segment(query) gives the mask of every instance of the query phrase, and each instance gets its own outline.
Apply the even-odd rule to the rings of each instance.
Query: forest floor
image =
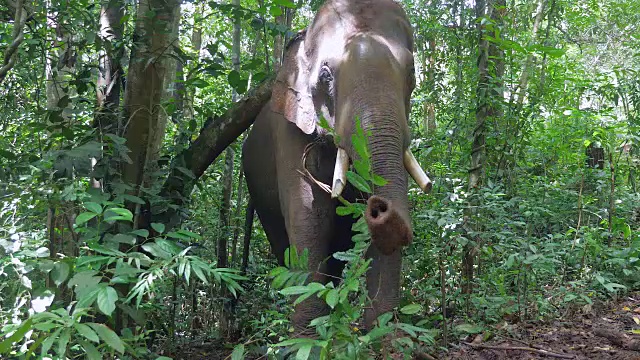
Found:
[[[449,349],[434,355],[425,355],[417,359],[460,360],[500,360],[507,359],[522,360],[539,359],[640,360],[640,293],[634,293],[618,300],[605,303],[598,303],[581,309],[560,319],[545,322],[525,323],[504,323],[491,329],[492,337],[486,341],[482,340],[485,334],[481,334],[449,343]],[[223,347],[220,341],[208,342],[197,341],[179,346],[172,358],[193,360],[206,359],[230,359],[231,349]]]
[[[561,319],[547,322],[506,324],[496,327],[494,333],[498,334],[486,342],[482,341],[483,335],[472,337],[455,345],[445,353],[438,354],[437,359],[457,360],[548,359],[577,359],[640,360],[640,292],[624,297],[614,302],[596,304]]]

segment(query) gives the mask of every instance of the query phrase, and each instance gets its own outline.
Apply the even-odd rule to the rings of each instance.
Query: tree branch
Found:
[[[264,105],[271,99],[271,90],[275,77],[269,77],[243,99],[234,104],[222,115],[205,125],[197,138],[190,147],[182,152],[173,159],[170,173],[162,188],[161,196],[169,202],[168,207],[162,213],[157,215],[157,221],[165,223],[168,227],[172,227],[179,223],[181,217],[179,211],[185,203],[197,180],[225,149],[252,124]]]
[[[12,36],[13,40],[6,50],[2,67],[0,67],[0,84],[2,83],[8,73],[15,64],[17,60],[16,54],[20,45],[24,40],[24,28],[27,18],[27,11],[25,7],[24,0],[17,0],[15,5],[16,7],[16,13],[14,23],[14,27]]]

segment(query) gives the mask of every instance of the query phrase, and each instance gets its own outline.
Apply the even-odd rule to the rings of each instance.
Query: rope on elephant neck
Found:
[[[312,148],[318,144],[318,141],[313,141],[306,146],[303,152],[302,157],[302,163],[303,171],[298,169],[297,171],[302,175],[320,187],[321,189],[330,194],[332,190],[330,186],[318,180],[311,174],[307,168],[306,163],[307,157]]]

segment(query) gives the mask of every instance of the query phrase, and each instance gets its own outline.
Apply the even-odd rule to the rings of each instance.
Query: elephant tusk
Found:
[[[332,184],[332,188],[331,197],[336,198],[340,196],[345,187],[347,182],[346,178],[346,174],[349,166],[349,158],[347,153],[344,149],[338,148],[333,178]]]
[[[415,181],[418,185],[425,193],[430,193],[432,186],[432,182],[421,167],[416,159],[409,149],[406,149],[404,155],[404,165],[406,169],[410,175]]]

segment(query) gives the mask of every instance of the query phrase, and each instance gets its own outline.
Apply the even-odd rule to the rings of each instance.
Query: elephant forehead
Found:
[[[412,55],[407,48],[384,36],[376,34],[366,33],[360,33],[350,38],[345,47],[345,58],[349,60],[366,61],[386,60],[392,58],[399,65],[407,64],[409,59]]]

